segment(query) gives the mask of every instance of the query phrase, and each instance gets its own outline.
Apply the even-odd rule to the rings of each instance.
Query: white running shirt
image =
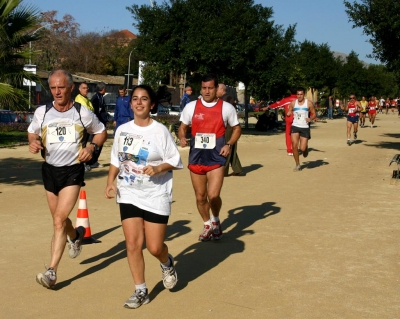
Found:
[[[42,143],[45,148],[45,159],[48,164],[58,167],[79,164],[78,157],[79,153],[82,148],[82,140],[84,136],[85,127],[89,134],[98,134],[104,131],[105,127],[98,119],[96,115],[85,107],[81,107],[80,111],[80,115],[74,106],[64,112],[60,112],[53,107],[46,113],[46,104],[37,108],[32,121],[28,128],[28,132],[39,135],[42,139]]]
[[[143,168],[148,165],[159,165],[163,163],[167,163],[176,168],[181,169],[183,168],[180,155],[172,136],[165,126],[154,120],[149,126],[144,127],[138,126],[132,121],[119,126],[115,134],[111,155],[111,165],[119,168],[119,172],[117,176],[117,203],[121,203],[132,204],[144,210],[155,213],[160,215],[169,216],[171,212],[173,171],[166,171],[151,177],[142,173]]]
[[[303,104],[301,105],[298,104],[298,100],[296,99],[293,112],[294,117],[293,120],[292,126],[295,126],[301,128],[309,128],[309,124],[306,120],[309,116],[308,101],[309,100],[305,99]]]

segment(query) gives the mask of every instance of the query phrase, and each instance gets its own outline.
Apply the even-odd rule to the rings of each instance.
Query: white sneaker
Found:
[[[69,251],[69,257],[72,258],[76,258],[81,253],[82,247],[82,241],[84,237],[86,231],[85,227],[81,226],[80,226],[76,228],[76,230],[78,234],[78,238],[74,241],[71,240],[69,236],[67,236]]]
[[[176,284],[178,280],[177,274],[174,265],[174,260],[172,256],[172,255],[169,254],[168,257],[171,263],[171,266],[167,268],[163,268],[161,265],[162,273],[162,278],[164,286],[167,289],[172,289]]]
[[[44,287],[50,289],[54,289],[55,284],[57,279],[56,273],[53,268],[47,268],[46,266],[46,272],[42,273],[39,273],[36,277],[36,279],[37,283],[38,283]]]
[[[124,303],[124,307],[127,308],[135,309],[141,306],[142,305],[148,304],[150,301],[150,300],[147,289],[143,290],[135,290],[135,291],[129,299]]]

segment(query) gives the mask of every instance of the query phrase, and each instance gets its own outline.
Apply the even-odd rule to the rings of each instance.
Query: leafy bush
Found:
[[[181,118],[177,115],[170,115],[167,114],[163,115],[159,115],[151,118],[164,125],[168,128],[178,123],[179,123],[179,118]]]
[[[27,129],[29,125],[29,123],[0,123],[0,131],[1,133],[6,132],[27,132]]]

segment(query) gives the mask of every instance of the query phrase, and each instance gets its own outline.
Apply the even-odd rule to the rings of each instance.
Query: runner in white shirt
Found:
[[[53,220],[54,230],[51,246],[51,260],[50,265],[44,273],[40,273],[35,277],[38,283],[47,288],[54,288],[57,278],[56,272],[66,245],[68,239],[69,247],[69,258],[76,258],[80,253],[82,248],[81,244],[85,234],[85,227],[81,226],[75,230],[71,221],[68,217],[75,205],[81,188],[84,184],[84,163],[89,161],[93,156],[94,151],[98,149],[107,139],[107,133],[104,126],[91,111],[79,104],[74,103],[71,98],[71,93],[74,87],[72,75],[64,70],[58,70],[51,73],[49,77],[49,86],[54,99],[53,103],[38,108],[35,112],[34,117],[28,129],[29,151],[34,154],[41,152],[45,160],[42,166],[42,174],[47,200]],[[92,143],[88,145],[82,145],[85,135],[85,131],[94,135]]]
[[[305,99],[305,89],[300,87],[297,91],[297,100],[293,101],[290,105],[287,114],[288,118],[293,112],[293,116],[294,116],[292,125],[291,132],[293,155],[296,165],[294,172],[301,171],[301,167],[299,161],[299,147],[302,152],[304,158],[308,157],[308,140],[311,139],[310,130],[310,122],[316,118],[316,112],[314,106],[312,102]]]
[[[142,249],[144,243],[146,243],[147,250],[160,261],[161,265],[164,288],[171,289],[176,285],[178,278],[175,270],[173,257],[169,253],[168,247],[164,242],[168,219],[171,212],[172,192],[172,170],[183,168],[179,152],[172,136],[164,125],[157,122],[150,117],[150,113],[156,105],[156,94],[148,85],[140,85],[134,88],[130,100],[130,104],[134,114],[134,119],[118,127],[116,131],[111,156],[111,161],[105,193],[106,198],[112,198],[115,193],[120,209],[120,215],[126,241],[128,262],[135,285],[135,290],[131,297],[125,302],[124,307],[129,308],[137,308],[149,302],[150,300],[145,280],[145,265]],[[114,185],[114,181],[117,177],[117,186]]]

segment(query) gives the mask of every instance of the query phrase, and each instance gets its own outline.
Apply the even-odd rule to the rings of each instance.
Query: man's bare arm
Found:
[[[314,105],[311,101],[308,101],[308,104],[309,112],[311,115],[308,122],[310,122],[314,120],[317,116],[316,111]]]
[[[181,122],[181,124],[178,131],[178,137],[180,144],[181,147],[184,147],[188,145],[188,143],[186,137],[187,131],[189,126]]]

